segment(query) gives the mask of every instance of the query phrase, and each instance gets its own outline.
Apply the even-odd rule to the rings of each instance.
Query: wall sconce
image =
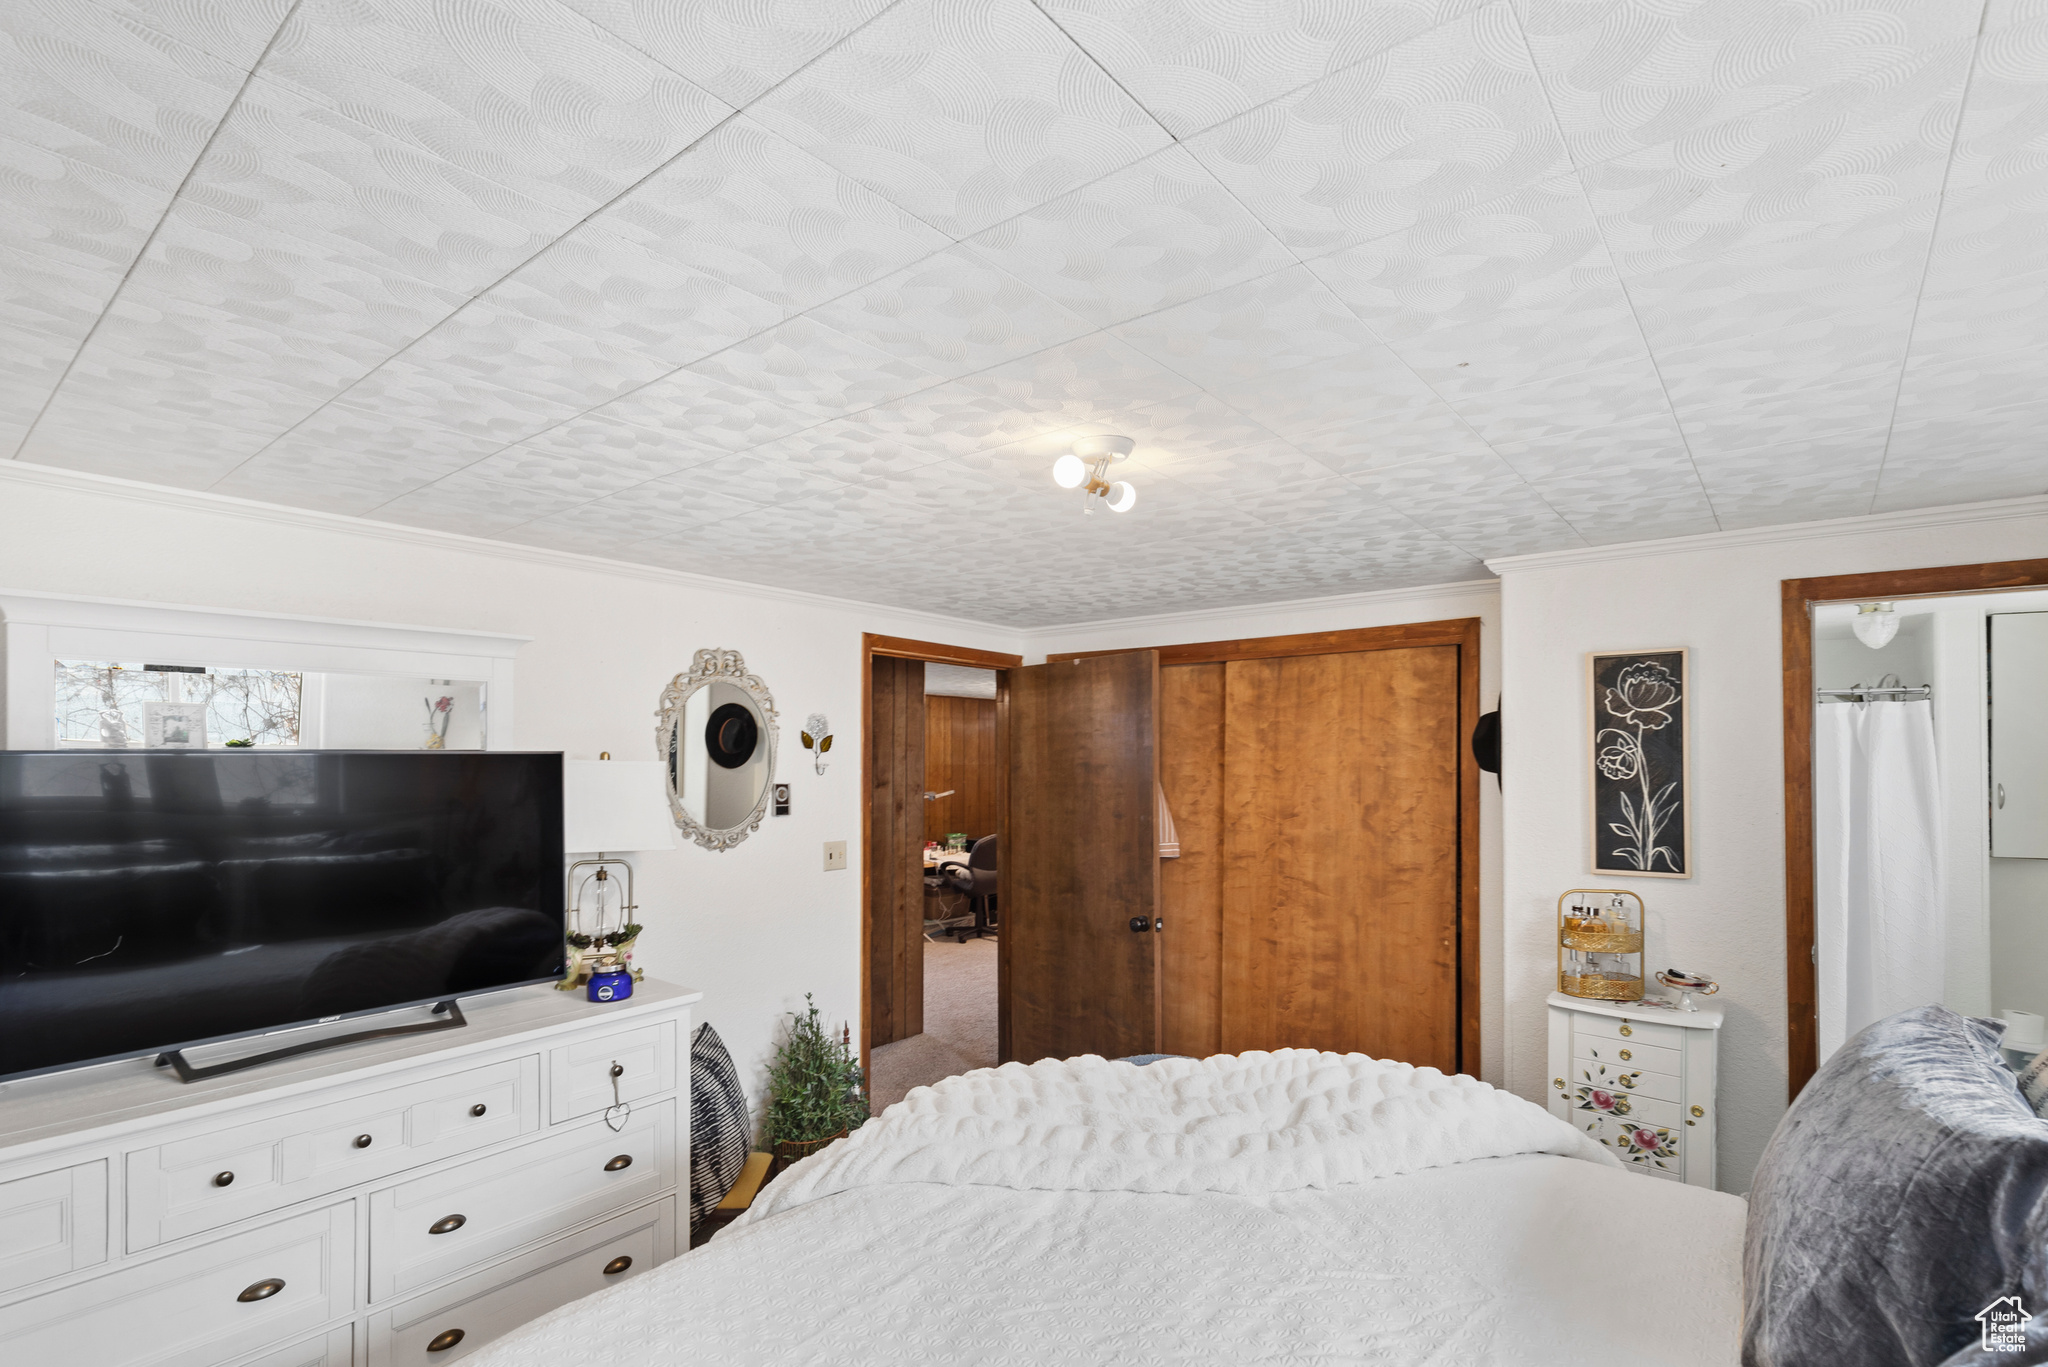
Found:
[[[1084,513],[1092,513],[1098,498],[1112,511],[1125,512],[1135,505],[1135,488],[1127,481],[1107,481],[1106,476],[1111,464],[1126,459],[1134,449],[1134,440],[1121,436],[1097,436],[1078,439],[1070,453],[1060,457],[1053,466],[1053,480],[1063,488],[1082,488],[1084,492]]]

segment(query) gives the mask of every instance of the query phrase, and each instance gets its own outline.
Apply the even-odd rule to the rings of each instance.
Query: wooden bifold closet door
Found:
[[[868,873],[870,907],[867,998],[869,1003],[867,1044],[873,1048],[922,1033],[923,1027],[924,967],[922,863],[919,854],[924,839],[926,720],[923,661],[875,656],[870,665],[869,843],[875,857]]]
[[[1462,647],[1447,644],[1170,665],[1161,668],[1161,778],[1181,841],[1181,857],[1162,862],[1164,1051],[1194,1055],[1289,1047],[1361,1052],[1457,1072],[1461,1062],[1461,853],[1465,844]]]

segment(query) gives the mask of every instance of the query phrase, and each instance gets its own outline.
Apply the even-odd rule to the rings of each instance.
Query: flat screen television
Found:
[[[0,752],[0,1078],[39,1073],[559,978],[564,965],[562,762],[559,753],[141,749]]]

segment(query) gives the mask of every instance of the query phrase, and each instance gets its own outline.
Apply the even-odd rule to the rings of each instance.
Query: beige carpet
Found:
[[[981,937],[959,945],[950,941],[925,943],[924,1033],[871,1050],[871,1106],[877,1114],[913,1089],[975,1068],[992,1067],[997,1064],[997,941]]]

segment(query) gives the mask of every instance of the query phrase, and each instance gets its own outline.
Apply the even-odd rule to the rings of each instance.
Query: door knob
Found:
[[[1135,933],[1142,933],[1151,929],[1151,918],[1143,916],[1134,916],[1129,919],[1129,929]]]

